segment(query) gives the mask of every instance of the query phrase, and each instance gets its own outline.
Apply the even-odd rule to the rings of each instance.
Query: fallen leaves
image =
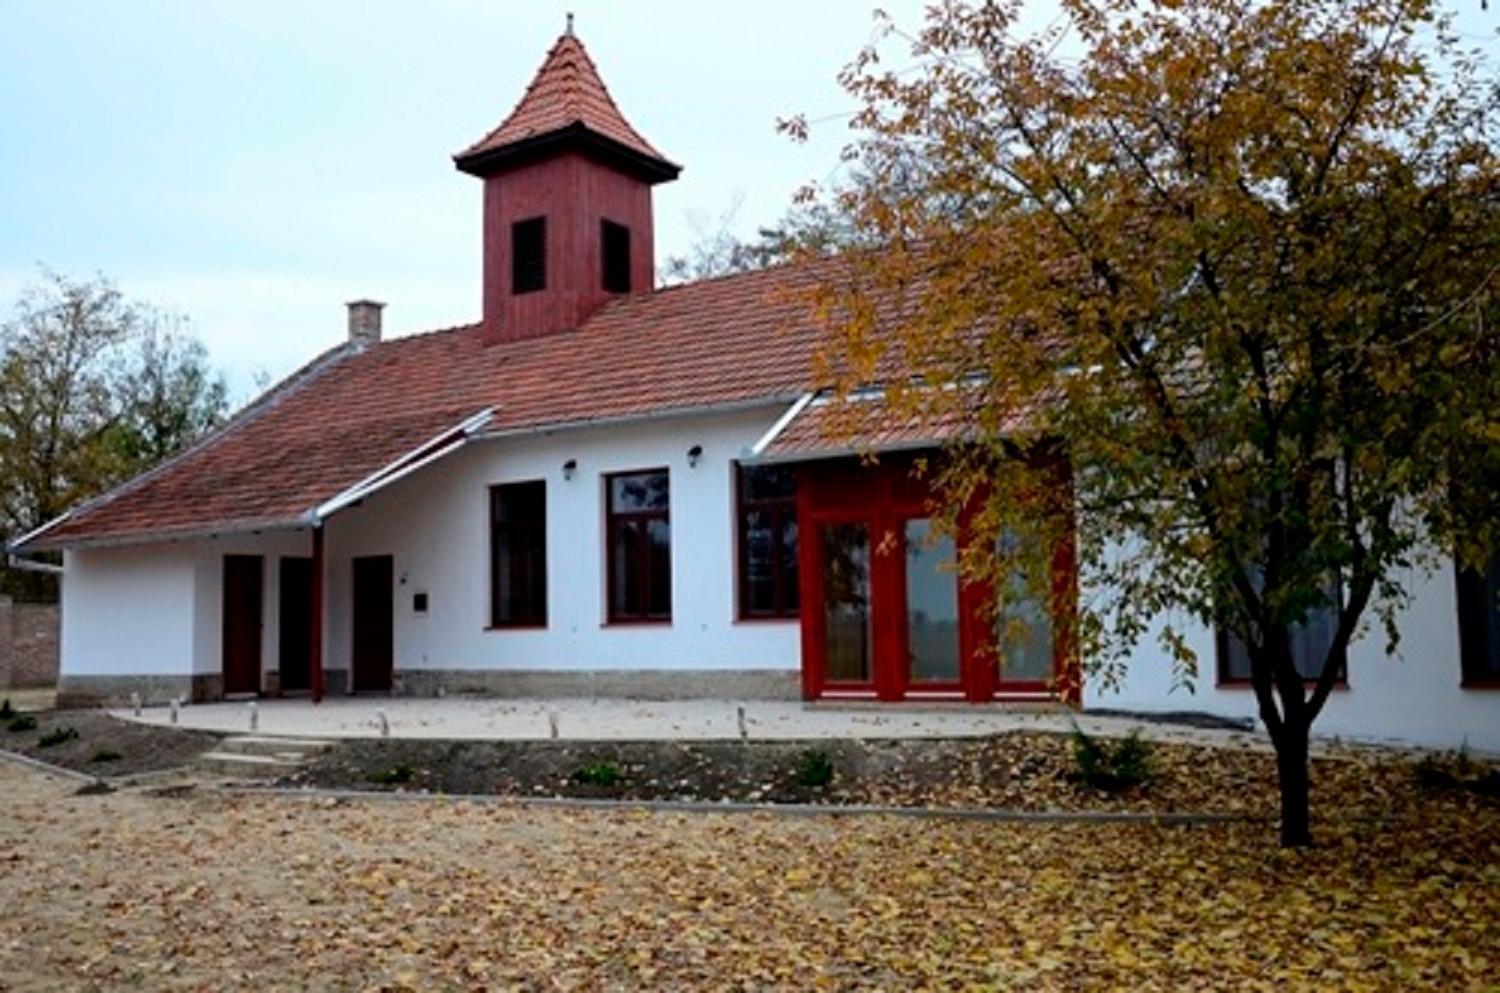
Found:
[[[1500,960],[1493,923],[1500,911],[1500,817],[1493,808],[1432,801],[1420,819],[1320,825],[1320,849],[1281,854],[1269,825],[998,824],[881,817],[795,818],[511,808],[462,802],[356,803],[202,794],[170,800],[130,791],[84,800],[46,778],[5,767],[0,782],[9,801],[0,823],[0,905],[0,989],[62,988],[419,990],[856,989],[1485,989]]]

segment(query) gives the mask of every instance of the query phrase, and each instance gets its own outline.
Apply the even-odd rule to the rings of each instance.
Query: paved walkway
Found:
[[[451,698],[335,698],[316,706],[304,699],[258,701],[255,707],[259,734],[314,738],[369,738],[381,736],[382,714],[392,738],[537,740],[553,737],[551,720],[556,719],[556,738],[575,740],[717,740],[740,738],[739,711],[743,707],[746,735],[751,739],[928,738],[977,737],[1018,730],[1069,731],[1073,724],[1066,712],[960,705],[916,707],[806,705],[799,702],[711,700],[648,701],[617,699],[491,699]],[[1145,723],[1123,718],[1080,715],[1076,719],[1090,734],[1123,735],[1138,727],[1152,739],[1217,743],[1264,743],[1264,736]],[[250,732],[251,708],[245,701],[188,705],[180,708],[179,727],[221,732]],[[128,709],[112,711],[115,716],[163,726],[171,722],[168,707],[145,708],[138,718]]]

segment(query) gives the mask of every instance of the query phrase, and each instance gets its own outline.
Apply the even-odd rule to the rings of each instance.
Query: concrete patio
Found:
[[[335,698],[315,706],[305,699],[268,699],[255,702],[256,734],[320,739],[381,737],[383,719],[392,738],[540,740],[553,737],[552,721],[556,718],[556,738],[571,740],[723,740],[741,737],[739,714],[743,707],[746,737],[765,740],[977,737],[1019,730],[1066,732],[1075,718],[1060,710],[1033,710],[953,704],[918,707],[808,705],[789,701],[692,700],[654,701],[621,699]],[[1155,740],[1262,744],[1262,735],[1162,725],[1115,717],[1076,715],[1076,720],[1087,731],[1110,736],[1126,734],[1137,728]],[[184,705],[178,713],[178,727],[241,734],[251,731],[252,707],[247,701]],[[117,717],[157,725],[170,725],[170,708],[144,708],[138,717],[129,709],[111,711]]]

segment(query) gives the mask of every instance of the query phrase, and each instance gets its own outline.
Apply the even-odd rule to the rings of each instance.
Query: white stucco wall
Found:
[[[262,670],[275,669],[278,640],[279,556],[305,556],[311,552],[308,532],[268,532],[189,541],[71,551],[66,554],[62,602],[61,673],[66,676],[135,674],[180,675],[222,672],[222,593],[223,557],[229,553],[263,556]]]
[[[194,555],[188,546],[143,546],[72,551],[65,553],[60,638],[60,669],[63,676],[113,675],[122,673],[157,675],[190,673],[194,650]]]
[[[733,461],[772,424],[785,405],[736,414],[687,418],[480,442],[335,517],[328,526],[329,580],[329,665],[347,667],[353,556],[393,554],[396,589],[394,635],[397,670],[502,668],[544,670],[650,669],[797,670],[801,661],[797,622],[736,621]],[[668,624],[605,624],[605,474],[660,467],[669,471],[672,572],[672,621]],[[548,623],[546,630],[489,630],[489,486],[538,479],[547,483]],[[411,597],[421,591],[430,596],[427,614],[414,613]],[[688,466],[687,451],[696,444],[704,450],[696,468]],[[563,464],[576,459],[574,478],[563,479]]]
[[[1468,747],[1489,752],[1500,752],[1500,690],[1462,689],[1455,580],[1451,565],[1432,573],[1409,569],[1403,578],[1414,597],[1399,619],[1401,638],[1397,656],[1386,655],[1384,632],[1371,622],[1349,648],[1347,687],[1334,690],[1313,728],[1315,735],[1374,741],[1400,741],[1442,748]],[[1097,679],[1085,679],[1084,707],[1156,712],[1179,710],[1207,712],[1225,717],[1257,717],[1255,694],[1248,686],[1218,686],[1214,633],[1202,624],[1177,617],[1173,626],[1184,632],[1198,659],[1198,674],[1191,687],[1173,687],[1173,668],[1152,632],[1137,645],[1122,683],[1114,689],[1104,688]]]

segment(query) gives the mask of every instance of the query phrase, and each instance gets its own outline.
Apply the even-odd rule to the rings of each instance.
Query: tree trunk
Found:
[[[1281,845],[1286,848],[1307,847],[1311,845],[1309,783],[1309,725],[1299,722],[1295,724],[1288,722],[1275,742],[1281,803]]]

